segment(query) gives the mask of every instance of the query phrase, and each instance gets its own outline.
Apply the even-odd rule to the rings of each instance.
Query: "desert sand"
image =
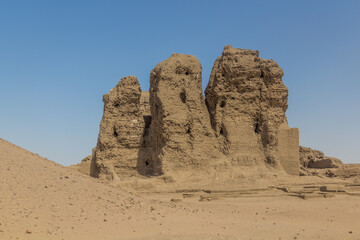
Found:
[[[302,177],[294,176],[286,179],[269,180],[267,185],[257,186],[235,186],[231,189],[221,189],[217,193],[215,187],[210,194],[199,190],[148,192],[140,191],[132,193],[120,187],[116,187],[86,175],[67,167],[62,166],[1,139],[0,140],[0,239],[161,239],[335,239],[360,239],[360,198],[349,194],[360,190],[357,179],[345,180],[314,177],[308,176]],[[319,185],[325,185],[330,189],[347,189],[346,192],[331,193],[328,197],[303,199],[277,188],[286,185],[288,189],[305,191],[310,189],[303,186],[315,188]]]

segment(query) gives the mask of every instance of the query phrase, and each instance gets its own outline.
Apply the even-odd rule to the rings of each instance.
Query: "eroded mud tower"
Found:
[[[100,124],[100,128],[97,145],[93,151],[91,175],[96,177],[112,179],[116,179],[119,175],[124,176],[132,175],[137,173],[137,166],[138,153],[141,147],[143,132],[145,128],[145,123],[140,103],[141,95],[141,90],[140,85],[136,77],[130,76],[121,79],[115,88],[111,89],[109,93],[103,96],[104,108],[103,116]]]
[[[232,48],[231,46],[225,46],[222,56],[215,61],[208,85],[205,91],[206,101],[210,114],[212,126],[216,135],[220,141],[223,153],[229,156],[234,160],[251,165],[264,161],[277,167],[281,165],[289,174],[299,174],[298,157],[298,129],[289,129],[285,113],[287,109],[288,90],[282,81],[283,71],[274,60],[267,60],[260,58],[258,51]]]
[[[166,172],[199,170],[208,166],[209,162],[215,160],[217,143],[214,133],[211,128],[209,115],[206,107],[202,90],[202,68],[198,59],[191,55],[173,54],[170,58],[158,64],[151,73],[150,80],[150,98],[152,121],[150,129],[152,151],[151,155],[155,170],[159,175]]]
[[[168,59],[158,64],[150,74],[150,92],[142,92],[136,77],[126,77],[120,80],[117,86],[104,96],[104,113],[100,126],[100,131],[97,145],[93,152],[91,176],[110,179],[132,176],[171,175],[201,172],[211,172],[222,171],[225,175],[228,168],[240,166],[263,166],[267,169],[275,169],[299,176],[299,138],[298,129],[289,129],[285,113],[287,106],[288,90],[282,81],[283,71],[274,61],[260,58],[258,51],[239,49],[226,46],[221,57],[216,60],[205,92],[206,101],[202,92],[202,68],[198,59],[190,55],[174,54]]]

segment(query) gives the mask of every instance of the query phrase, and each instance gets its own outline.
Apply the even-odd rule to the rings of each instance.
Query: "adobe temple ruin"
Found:
[[[198,59],[192,55],[174,54],[168,59],[158,64],[150,74],[150,92],[143,92],[136,77],[132,76],[125,77],[107,94],[103,96],[104,108],[97,145],[93,150],[91,162],[91,175],[104,179],[115,179],[129,176],[188,175],[195,175],[201,171],[206,173],[231,171],[233,175],[241,172],[244,167],[259,167],[265,169],[274,169],[294,175],[299,175],[300,168],[299,155],[299,131],[295,128],[289,128],[286,117],[288,90],[282,81],[283,71],[274,60],[260,59],[258,51],[241,49],[225,46],[222,55],[215,61],[204,98],[202,87],[202,67]]]

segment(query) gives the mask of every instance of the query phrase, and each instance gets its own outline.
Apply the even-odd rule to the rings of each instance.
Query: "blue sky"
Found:
[[[148,90],[150,72],[158,62],[165,60],[174,52],[195,55],[203,65],[203,86],[205,90],[214,60],[220,55],[225,44],[233,47],[259,50],[261,57],[275,59],[284,71],[283,81],[289,89],[289,107],[287,114],[290,126],[300,128],[300,144],[322,150],[328,155],[341,158],[345,162],[360,163],[360,107],[360,82],[360,1],[312,1],[308,0],[298,1],[132,1],[89,0],[35,1],[0,0],[0,137],[64,165],[75,164],[90,153],[96,143],[103,107],[102,96],[115,86],[122,76],[137,75],[143,90]]]

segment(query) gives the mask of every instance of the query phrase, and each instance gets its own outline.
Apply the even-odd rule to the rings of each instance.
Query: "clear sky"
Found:
[[[233,47],[259,50],[261,57],[274,59],[284,69],[283,81],[289,89],[289,107],[287,114],[290,126],[300,128],[300,144],[324,151],[327,155],[341,158],[346,163],[360,163],[360,13],[360,0],[332,1],[328,0],[276,1],[195,1],[132,1],[88,0],[36,1],[0,0],[0,137],[59,163],[67,165],[76,163],[89,154],[96,143],[103,109],[102,96],[115,86],[122,76],[137,75],[143,90],[148,90],[150,72],[158,62],[165,60],[174,52],[195,55],[203,65],[203,86],[205,90],[214,60],[220,55],[225,44]]]

